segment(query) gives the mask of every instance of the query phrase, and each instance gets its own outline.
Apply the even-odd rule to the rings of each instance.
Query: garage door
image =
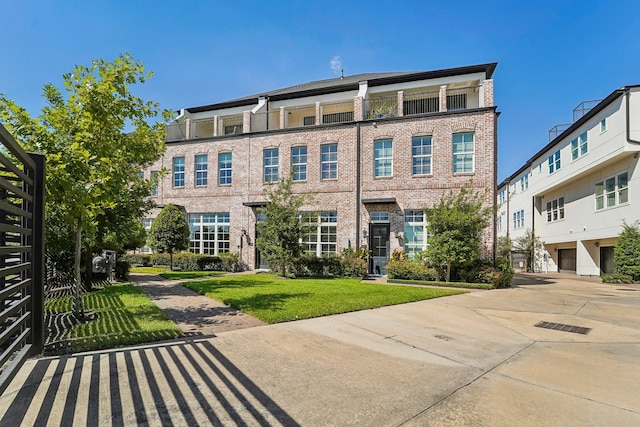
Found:
[[[558,249],[558,268],[560,273],[576,273],[576,249],[575,248],[571,249]]]

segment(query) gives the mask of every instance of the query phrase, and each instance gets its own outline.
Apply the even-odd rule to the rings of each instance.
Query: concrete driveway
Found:
[[[301,321],[220,333],[216,336],[112,351],[30,361],[0,399],[0,425],[189,425],[418,426],[444,425],[495,426],[557,425],[562,426],[640,426],[640,287],[608,285],[559,276],[518,276],[518,288],[488,291]],[[537,327],[540,321],[565,330]]]

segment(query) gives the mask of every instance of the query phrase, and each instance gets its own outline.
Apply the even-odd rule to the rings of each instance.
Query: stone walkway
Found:
[[[182,285],[185,281],[168,280],[156,275],[130,273],[130,280],[176,323],[186,336],[207,336],[228,331],[266,325],[261,320],[198,293]]]

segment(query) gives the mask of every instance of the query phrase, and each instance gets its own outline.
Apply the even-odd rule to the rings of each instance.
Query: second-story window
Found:
[[[564,202],[564,197],[560,197],[551,201],[547,202],[546,206],[547,214],[547,222],[551,222],[558,221],[564,219],[565,215]]]
[[[557,150],[556,152],[549,156],[548,161],[548,166],[549,174],[553,173],[561,168],[561,163],[560,150]]]
[[[330,179],[337,179],[338,150],[338,144],[334,143],[329,144],[325,144],[321,146],[321,179],[325,180]]]
[[[466,133],[458,133],[453,135],[453,173],[470,173],[474,171],[474,132],[468,132]]]
[[[506,193],[505,189],[503,189],[499,191],[498,196],[498,202],[499,204],[503,204],[506,200]]]
[[[609,178],[603,181],[597,182],[595,185],[596,210],[607,208],[622,204],[628,203],[628,172],[625,172]]]
[[[524,227],[524,210],[522,209],[513,213],[513,228],[516,229]]]
[[[185,183],[185,157],[173,157],[173,187],[184,187]]]
[[[307,178],[307,146],[299,146],[297,147],[291,147],[291,165],[293,177],[292,176],[293,181],[305,181]]]
[[[220,153],[218,157],[218,163],[219,185],[228,185],[232,184],[232,153]]]
[[[263,153],[264,182],[267,183],[277,182],[279,178],[279,153],[278,148],[273,148],[271,149],[265,149]]]
[[[391,177],[393,169],[393,144],[391,139],[386,140],[378,140],[374,141],[374,177]]]
[[[418,137],[413,137],[412,142],[412,175],[427,175],[431,174],[432,156],[432,136],[420,136]]]
[[[523,191],[527,190],[528,189],[529,181],[529,177],[527,172],[526,174],[521,177],[520,180],[520,190]]]
[[[206,186],[208,181],[208,155],[196,155],[195,158],[195,176],[196,186]]]
[[[600,131],[601,133],[606,131],[607,127],[607,125],[606,118],[603,118],[600,123]]]
[[[573,161],[577,159],[588,152],[587,132],[583,132],[580,136],[571,141],[571,155]]]

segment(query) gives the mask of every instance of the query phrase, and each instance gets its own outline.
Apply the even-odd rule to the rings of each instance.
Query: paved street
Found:
[[[487,426],[540,425],[579,426],[599,425],[640,426],[640,287],[609,285],[559,276],[520,276],[517,288],[482,292],[282,324],[232,330],[203,338],[198,337],[153,345],[29,361],[0,399],[0,426],[37,425],[171,425],[400,426],[451,425]],[[534,326],[540,322],[565,331]],[[562,324],[581,328],[571,332]]]

